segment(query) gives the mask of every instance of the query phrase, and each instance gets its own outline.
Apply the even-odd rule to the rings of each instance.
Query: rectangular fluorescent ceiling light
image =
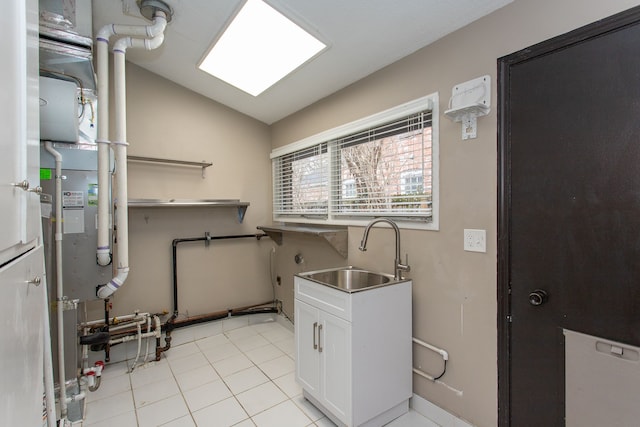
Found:
[[[325,45],[289,19],[261,0],[248,0],[199,65],[200,69],[252,95],[257,96],[307,61],[327,46]]]

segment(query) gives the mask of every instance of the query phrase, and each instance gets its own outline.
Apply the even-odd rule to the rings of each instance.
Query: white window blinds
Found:
[[[274,204],[273,209],[275,215],[292,216],[315,216],[326,217],[328,208],[329,180],[329,162],[327,150],[327,143],[323,143],[282,156],[273,159]]]
[[[340,138],[332,142],[334,157],[331,179],[332,212],[337,216],[357,216],[374,217],[378,216],[417,217],[427,220],[431,214],[431,111],[423,111],[385,124]]]
[[[274,193],[273,198],[274,221],[323,222],[345,224],[358,224],[376,217],[392,217],[398,220],[424,224],[431,229],[438,229],[437,209],[433,204],[437,199],[437,140],[433,133],[432,107],[438,99],[436,95],[422,98],[394,108],[319,134],[275,150],[272,155]]]

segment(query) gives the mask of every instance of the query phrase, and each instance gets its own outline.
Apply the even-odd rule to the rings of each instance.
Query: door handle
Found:
[[[316,339],[316,331],[319,323],[315,322],[313,324],[313,349],[317,351],[318,347]]]
[[[323,326],[322,324],[319,324],[318,329],[318,351],[321,353],[323,350],[321,343],[321,333]]]
[[[530,304],[534,306],[538,306],[542,305],[547,302],[548,298],[548,295],[546,291],[541,289],[536,289],[530,293],[528,297]]]

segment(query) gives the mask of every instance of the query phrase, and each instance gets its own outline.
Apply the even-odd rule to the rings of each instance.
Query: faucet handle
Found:
[[[411,268],[409,264],[408,263],[408,254],[405,254],[406,258],[405,264],[399,263],[397,267],[399,269],[407,272],[411,271]]]

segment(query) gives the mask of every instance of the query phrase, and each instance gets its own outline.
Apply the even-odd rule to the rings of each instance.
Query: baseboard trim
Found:
[[[473,427],[473,425],[459,418],[440,407],[414,393],[410,401],[410,406],[412,409],[436,424],[442,427]]]

